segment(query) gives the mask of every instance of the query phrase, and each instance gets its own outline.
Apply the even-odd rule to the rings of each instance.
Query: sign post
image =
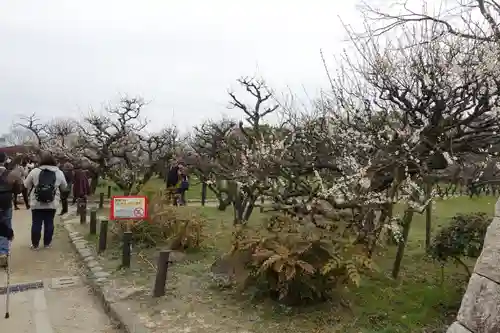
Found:
[[[122,268],[129,268],[131,263],[132,241],[132,235],[131,228],[134,220],[143,220],[148,218],[148,202],[146,196],[114,196],[111,198],[110,213],[110,220],[119,221],[128,221],[126,230],[123,234],[122,261]]]
[[[148,201],[146,196],[114,196],[111,198],[110,211],[110,220],[113,220],[117,221],[122,220],[130,220],[128,221],[148,219]]]

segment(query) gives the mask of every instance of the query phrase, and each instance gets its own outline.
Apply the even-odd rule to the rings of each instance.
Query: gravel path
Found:
[[[44,284],[42,288],[27,290],[11,293],[10,302],[10,319],[3,319],[5,295],[0,295],[0,326],[2,332],[23,333],[118,333],[116,329],[80,278],[81,268],[77,263],[62,225],[57,226],[52,249],[41,250],[36,252],[29,249],[31,216],[30,211],[23,209],[14,213],[13,225],[15,232],[15,238],[12,244],[11,259],[11,285],[22,285],[42,280]],[[0,287],[5,286],[4,273],[3,269],[0,273]]]

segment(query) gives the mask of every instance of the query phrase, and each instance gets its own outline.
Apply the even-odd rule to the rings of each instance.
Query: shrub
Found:
[[[314,226],[308,226],[288,216],[274,216],[268,222],[264,232],[260,233],[247,227],[239,226],[236,232],[233,247],[228,255],[228,260],[236,256],[245,268],[242,276],[236,277],[242,284],[242,288],[253,288],[260,293],[264,293],[274,299],[289,305],[297,305],[321,301],[331,298],[338,287],[350,284],[356,286],[360,284],[360,275],[364,270],[373,268],[372,262],[364,253],[364,246],[355,244],[355,237],[348,236],[344,230],[332,228],[321,229]]]
[[[462,266],[470,276],[470,271],[467,265],[460,259],[463,257],[476,258],[480,255],[483,245],[486,232],[491,220],[485,213],[473,213],[471,214],[458,214],[451,218],[449,225],[440,229],[432,241],[429,251],[429,255],[435,260],[439,262],[443,265],[451,259]]]
[[[173,250],[179,250],[198,249],[202,242],[202,233],[205,220],[196,210],[190,209],[190,207],[179,207],[168,205],[166,199],[160,195],[153,196],[149,195],[149,220],[134,223],[131,228],[134,244],[150,247],[154,247],[163,244],[167,244]]]

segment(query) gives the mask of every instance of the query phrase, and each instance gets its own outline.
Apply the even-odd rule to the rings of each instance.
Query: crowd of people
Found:
[[[81,165],[73,165],[69,163],[60,163],[48,152],[42,152],[36,162],[28,159],[11,159],[4,153],[0,151],[0,267],[5,267],[8,263],[9,246],[14,237],[12,222],[13,210],[19,210],[18,196],[22,195],[25,207],[31,211],[32,220],[31,229],[31,249],[39,250],[41,241],[44,248],[50,248],[54,231],[54,219],[60,202],[62,207],[60,215],[66,214],[68,210],[68,200],[73,189],[73,205],[78,201],[85,201],[91,191],[87,173]]]
[[[60,216],[68,213],[69,199],[72,191],[72,204],[80,203],[85,205],[88,196],[91,192],[88,174],[82,163],[75,165],[68,162],[59,163],[49,152],[43,152],[36,161],[20,157],[10,158],[4,153],[0,151],[0,267],[4,267],[8,264],[9,246],[14,237],[12,222],[13,210],[19,210],[18,196],[21,195],[26,209],[31,210],[32,221],[31,226],[31,249],[38,250],[41,244],[45,249],[51,246],[54,230],[54,220],[59,203],[61,204]],[[189,187],[186,164],[177,159],[170,167],[166,175],[165,183],[173,205],[186,205],[185,194]]]

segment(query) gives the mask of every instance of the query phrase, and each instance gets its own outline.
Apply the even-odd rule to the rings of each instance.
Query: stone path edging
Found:
[[[108,279],[109,273],[105,272],[95,256],[93,247],[84,238],[80,233],[74,230],[70,221],[75,220],[74,216],[62,220],[65,228],[68,233],[72,246],[75,250],[81,263],[86,267],[89,276],[83,276],[84,281],[89,285],[95,295],[99,300],[110,317],[117,322],[120,328],[125,330],[128,333],[150,333],[151,331],[142,324],[138,316],[133,312],[123,303],[118,300],[117,292],[113,290]]]

